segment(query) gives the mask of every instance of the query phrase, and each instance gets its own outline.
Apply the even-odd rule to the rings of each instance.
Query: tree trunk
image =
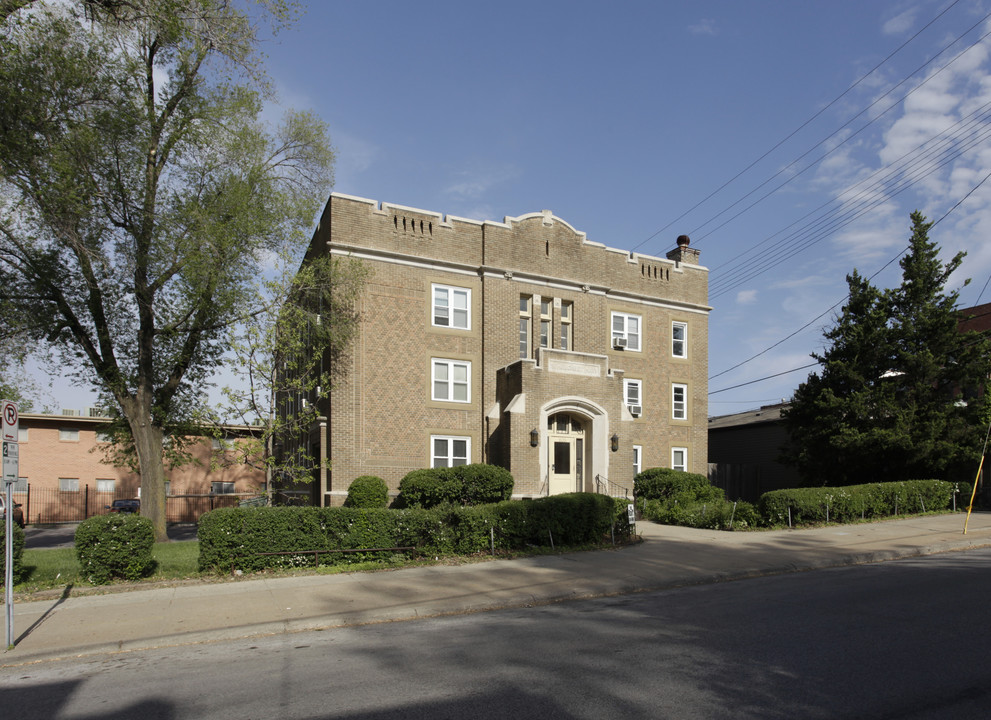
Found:
[[[125,412],[133,437],[139,465],[141,489],[140,493],[141,505],[141,515],[150,519],[153,524],[156,543],[168,541],[166,526],[165,472],[163,458],[163,433],[161,428],[153,424],[150,419],[150,412],[136,408],[134,413],[130,412],[130,408],[126,408]]]

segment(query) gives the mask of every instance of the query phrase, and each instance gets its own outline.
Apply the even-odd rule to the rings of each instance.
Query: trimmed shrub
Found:
[[[600,542],[603,538],[608,536],[615,522],[616,512],[614,499],[605,495],[590,493],[567,493],[522,502],[529,505],[529,514],[528,523],[531,534],[531,542],[542,544],[550,542],[550,532],[555,545],[580,545]]]
[[[760,517],[753,505],[743,501],[733,502],[718,498],[715,502],[692,502],[684,504],[657,500],[647,500],[642,506],[643,516],[650,520],[664,524],[675,525],[704,529],[727,530],[753,528],[760,524]]]
[[[383,479],[377,476],[365,475],[354,479],[348,489],[348,494],[344,504],[345,507],[364,508],[385,508],[388,503],[388,487]]]
[[[446,501],[450,502],[445,486],[435,469],[420,469],[408,473],[400,482],[398,503],[401,507],[416,508],[425,508],[434,507]]]
[[[709,480],[704,475],[663,468],[652,468],[639,473],[634,480],[634,492],[639,507],[646,518],[659,523],[709,529],[731,530],[756,526],[758,519],[756,511],[750,503],[727,501],[723,490],[710,484]]]
[[[320,508],[306,507],[260,507],[256,508],[223,508],[214,510],[200,517],[197,534],[200,542],[199,569],[245,570],[260,570],[264,568],[305,564],[306,557],[312,566],[312,556],[266,556],[260,553],[272,552],[326,550],[326,530],[319,517]]]
[[[151,552],[154,545],[154,532],[152,522],[147,518],[132,514],[109,514],[90,518],[80,523],[75,534],[75,546],[81,574],[95,584],[105,584],[115,579],[137,580],[151,573],[156,565]]]
[[[712,486],[706,476],[665,468],[652,468],[639,473],[634,479],[634,494],[637,499],[658,500],[666,502],[682,504],[703,503],[714,503],[724,500],[724,492],[719,488]]]
[[[784,525],[791,522],[792,526],[829,522],[840,523],[885,516],[947,510],[954,508],[954,494],[957,493],[956,509],[961,509],[969,499],[971,488],[970,483],[954,483],[937,480],[912,480],[908,481],[833,487],[786,489],[766,493],[758,500],[758,510],[762,523],[769,526]]]
[[[13,561],[12,574],[15,584],[23,578],[24,572],[22,559],[25,542],[25,535],[23,529],[13,522],[12,549]],[[0,521],[0,588],[4,585],[6,574],[6,523],[5,518]]]
[[[461,466],[416,470],[407,474],[400,482],[400,500],[393,507],[430,508],[446,503],[464,506],[488,504],[508,500],[512,493],[513,479],[509,471],[502,467],[483,464],[471,464]]]
[[[629,533],[625,504],[603,495],[580,493],[523,501],[505,501],[486,505],[464,506],[446,503],[430,508],[387,509],[379,508],[285,508],[273,507],[217,509],[202,516],[199,524],[200,570],[255,571],[267,568],[309,566],[314,564],[314,550],[319,550],[321,565],[345,565],[358,562],[389,560],[397,551],[388,550],[354,553],[330,553],[335,549],[415,547],[419,554],[430,556],[469,555],[497,550],[516,550],[534,546],[550,546],[552,537],[555,546],[594,544],[610,537],[610,528],[617,526],[617,538]],[[265,555],[279,552],[289,555]]]
[[[452,501],[464,506],[489,504],[510,500],[514,483],[511,473],[503,467],[485,464],[470,464],[440,469],[440,475],[442,480],[452,484],[460,496]]]

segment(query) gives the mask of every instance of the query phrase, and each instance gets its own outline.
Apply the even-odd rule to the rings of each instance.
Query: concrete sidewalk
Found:
[[[645,540],[638,545],[609,550],[467,564],[336,575],[267,578],[15,603],[14,624],[15,648],[0,654],[0,668],[31,662],[289,632],[475,612],[637,592],[991,546],[991,513],[974,513],[964,536],[965,514],[931,516],[849,526],[763,532],[722,532],[656,525],[642,520],[636,527]]]

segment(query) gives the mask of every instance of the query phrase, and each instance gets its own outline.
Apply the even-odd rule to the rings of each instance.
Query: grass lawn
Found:
[[[15,592],[24,593],[63,587],[67,585],[80,586],[91,585],[81,576],[75,548],[53,548],[49,549],[25,549],[21,558],[27,578],[14,586]],[[152,553],[157,565],[155,571],[149,580],[170,580],[196,577],[200,575],[198,568],[199,543],[195,541],[155,543]]]

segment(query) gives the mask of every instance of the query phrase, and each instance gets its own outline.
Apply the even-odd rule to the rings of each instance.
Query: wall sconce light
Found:
[[[530,443],[531,447],[537,447],[539,443],[539,431],[535,428],[530,431]]]
[[[614,433],[611,438],[611,449],[614,453],[618,450],[619,444],[619,439],[618,435]]]

